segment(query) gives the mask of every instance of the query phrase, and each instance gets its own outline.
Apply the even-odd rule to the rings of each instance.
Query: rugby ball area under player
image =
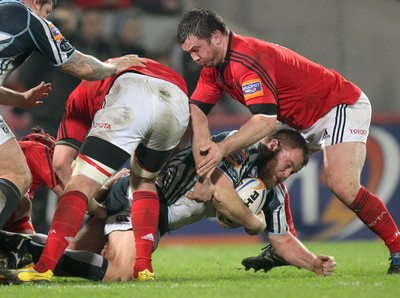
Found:
[[[242,182],[236,189],[239,196],[243,201],[243,202],[254,214],[258,214],[262,209],[266,200],[267,194],[268,192],[265,185],[261,179],[257,178],[247,178],[242,180]],[[226,228],[236,228],[241,226],[225,217],[218,211],[216,211],[216,217],[218,221],[223,222]]]

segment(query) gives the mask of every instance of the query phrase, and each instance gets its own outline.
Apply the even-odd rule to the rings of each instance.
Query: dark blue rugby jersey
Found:
[[[186,194],[193,187],[197,180],[195,168],[195,163],[192,154],[191,142],[188,142],[181,150],[173,155],[161,172],[157,179],[157,183],[168,205],[174,204],[178,199]],[[258,161],[260,144],[257,143],[244,149],[230,153],[221,163],[217,168],[221,171],[231,180],[234,187],[237,187],[242,179],[249,177],[258,177]],[[234,132],[225,132],[212,137],[214,142],[220,142]]]
[[[2,84],[12,71],[19,66],[30,56],[33,51],[37,51],[49,59],[53,65],[58,66],[67,62],[76,49],[71,45],[52,23],[40,17],[29,8],[19,1],[13,0],[0,1],[0,84]]]
[[[161,206],[159,226],[161,235],[170,230],[168,215],[168,208],[173,208],[181,204],[187,192],[192,189],[197,179],[191,145],[190,141],[174,154],[158,176],[157,181],[158,192],[160,196]],[[258,166],[260,145],[258,143],[239,151],[231,153],[221,164],[218,168],[221,171],[231,180],[236,189],[241,180],[245,178],[258,176]],[[283,182],[268,193],[266,201],[263,210],[265,214],[267,225],[265,232],[276,234],[286,234],[288,231],[284,205],[285,198],[288,194]],[[130,205],[129,177],[124,177],[117,181],[106,198],[106,204],[109,214],[119,213]],[[234,132],[229,133],[225,132],[213,137],[213,141],[218,142],[224,139]],[[200,219],[197,213],[193,219],[186,218],[180,222],[181,225],[186,225],[194,222]],[[180,214],[184,217],[188,216],[184,211],[191,212],[190,206]],[[174,214],[179,215],[179,211]],[[174,220],[178,221],[176,217]]]

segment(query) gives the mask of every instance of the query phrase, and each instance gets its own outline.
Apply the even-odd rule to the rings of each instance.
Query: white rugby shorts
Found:
[[[88,136],[93,136],[98,137],[115,145],[131,155],[140,143],[151,149],[161,151],[165,151],[173,149],[179,142],[188,125],[189,117],[189,111],[188,98],[184,92],[177,86],[167,81],[135,73],[125,73],[117,78],[106,97],[102,109],[98,110],[95,115]]]
[[[113,232],[118,231],[129,231],[133,234],[131,220],[131,215],[130,206],[124,210],[116,214],[108,216],[104,228],[104,235],[107,236]],[[159,231],[157,231],[157,234],[154,240],[153,247],[153,251],[155,251],[157,247],[161,237]]]
[[[324,147],[340,143],[349,142],[359,142],[366,143],[368,137],[371,119],[371,106],[368,98],[362,91],[360,97],[355,104],[351,105],[342,104],[334,107],[325,115],[318,120],[314,125],[307,129],[301,130],[295,130],[301,133],[306,140],[310,149],[320,149]],[[295,129],[278,121],[277,124],[277,129]]]

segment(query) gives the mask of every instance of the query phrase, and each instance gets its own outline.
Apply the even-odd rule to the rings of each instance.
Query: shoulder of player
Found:
[[[7,33],[16,34],[21,32],[27,28],[27,24],[29,19],[29,15],[33,12],[26,6],[18,1],[0,1],[0,15],[3,20],[9,19],[9,22],[4,22],[5,28],[2,28],[2,31]],[[6,27],[9,26],[9,28]]]

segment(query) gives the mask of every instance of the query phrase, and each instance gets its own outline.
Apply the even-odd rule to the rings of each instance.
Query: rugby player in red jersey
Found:
[[[366,157],[366,143],[369,131],[371,115],[371,106],[369,100],[359,87],[342,77],[338,72],[311,61],[289,49],[266,41],[236,34],[229,29],[221,17],[210,9],[196,8],[184,13],[177,30],[177,39],[183,50],[190,54],[194,62],[203,67],[197,86],[191,97],[190,109],[193,128],[193,153],[196,160],[198,175],[204,179],[221,161],[230,152],[243,148],[269,135],[278,128],[290,128],[299,131],[309,143],[310,149],[322,150],[324,155],[324,170],[328,186],[334,195],[360,218],[360,220],[382,239],[390,251],[391,263],[387,273],[400,273],[400,233],[385,204],[376,196],[361,185],[360,177]],[[249,120],[239,128],[238,133],[218,144],[211,142],[207,119],[207,115],[220,98],[224,91],[234,99],[247,107],[252,114]],[[198,201],[205,190],[193,195]],[[206,195],[204,201],[210,198]]]
[[[105,182],[130,159],[131,183],[133,191],[132,215],[134,219],[132,223],[137,251],[134,273],[134,277],[139,280],[150,280],[155,278],[151,262],[151,254],[158,224],[159,210],[159,201],[154,182],[162,166],[166,162],[186,130],[189,119],[189,110],[186,84],[182,77],[171,69],[153,60],[145,59],[146,67],[131,67],[114,76],[100,81],[84,82],[77,87],[83,102],[87,98],[97,102],[96,97],[102,98],[102,105],[95,111],[91,126],[73,163],[72,172],[56,209],[45,248],[39,260],[34,266],[15,272],[17,279],[22,282],[33,282],[50,281],[56,264],[63,252],[80,228],[85,212],[97,204],[92,198]],[[64,125],[64,136],[68,136],[69,127]]]

